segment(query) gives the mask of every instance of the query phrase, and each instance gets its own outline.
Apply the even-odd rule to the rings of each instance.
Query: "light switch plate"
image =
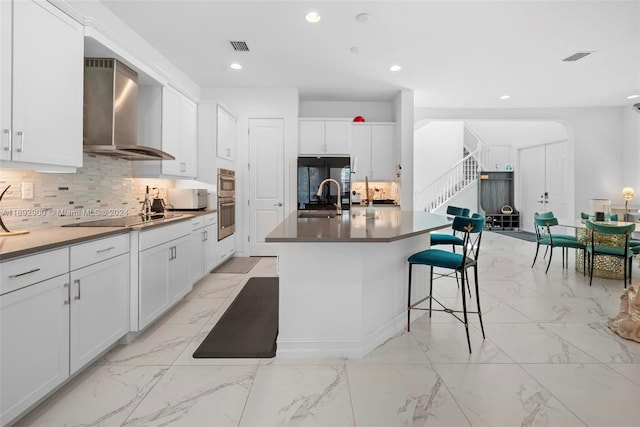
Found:
[[[34,186],[33,182],[25,181],[26,182],[22,182],[21,186],[22,194],[22,200],[32,200],[34,197]]]

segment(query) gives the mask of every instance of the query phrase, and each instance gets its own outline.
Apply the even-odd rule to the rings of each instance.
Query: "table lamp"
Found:
[[[634,195],[634,189],[630,187],[626,187],[622,189],[622,191],[623,197],[625,201],[625,213],[629,213],[628,204],[629,201],[633,199]]]

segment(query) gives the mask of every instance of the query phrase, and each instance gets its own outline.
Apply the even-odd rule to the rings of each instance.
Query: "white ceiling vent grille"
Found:
[[[244,41],[230,41],[231,46],[233,47],[234,51],[247,52],[249,52],[249,48],[246,42]]]
[[[579,60],[589,55],[594,52],[588,51],[584,52],[577,52],[570,56],[562,60],[565,62],[574,62]]]

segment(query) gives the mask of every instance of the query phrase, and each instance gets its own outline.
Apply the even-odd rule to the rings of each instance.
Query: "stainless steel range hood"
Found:
[[[84,152],[110,156],[131,160],[174,160],[175,156],[153,147],[137,145],[137,102],[138,95],[137,73],[117,60],[110,58],[85,58],[84,77],[84,117],[83,148]]]

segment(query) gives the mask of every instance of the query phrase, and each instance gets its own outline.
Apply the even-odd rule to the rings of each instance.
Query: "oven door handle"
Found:
[[[219,203],[219,206],[222,207],[226,207],[235,206],[235,202],[228,202],[226,203]]]

